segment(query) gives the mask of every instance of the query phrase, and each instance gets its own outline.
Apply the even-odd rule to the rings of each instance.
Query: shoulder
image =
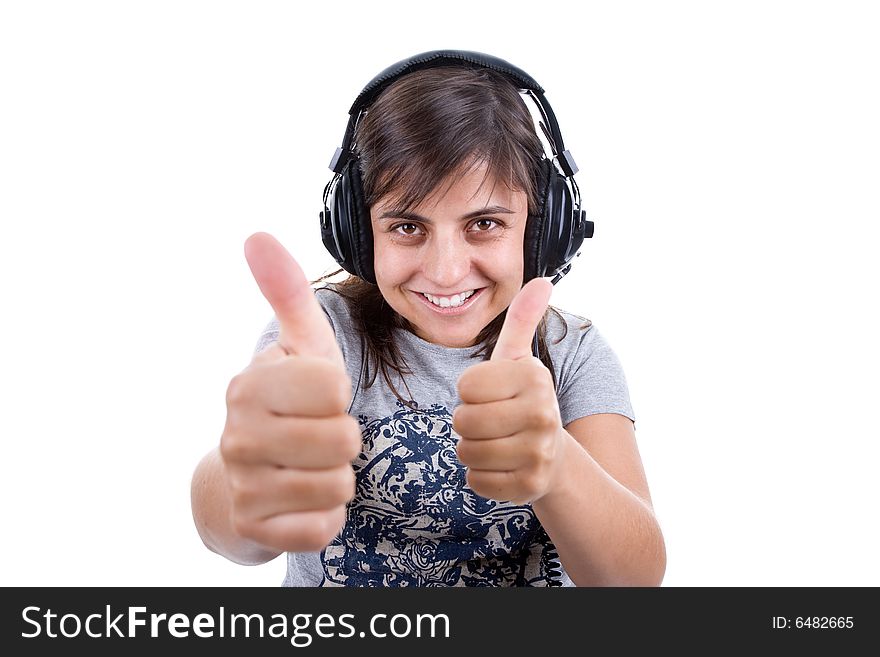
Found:
[[[559,313],[548,312],[547,344],[557,377],[561,414],[565,425],[583,416],[601,413],[616,413],[625,416],[631,420],[635,419],[631,403],[625,374],[619,358],[608,342],[600,333],[591,320],[556,308]]]
[[[550,305],[546,315],[547,329],[547,341],[551,354],[567,354],[585,350],[591,350],[601,338],[597,329],[591,320],[581,316]]]
[[[620,359],[608,341],[590,319],[559,309],[554,309],[558,312],[548,311],[546,342],[557,373],[564,386],[584,376],[607,384],[618,382],[625,386],[625,376]]]

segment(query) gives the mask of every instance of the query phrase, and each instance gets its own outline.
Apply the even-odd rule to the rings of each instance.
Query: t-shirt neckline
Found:
[[[423,339],[414,333],[406,329],[395,327],[393,330],[396,337],[400,337],[413,347],[417,349],[438,355],[463,359],[471,359],[471,355],[480,349],[480,345],[465,347],[450,347],[433,343]]]

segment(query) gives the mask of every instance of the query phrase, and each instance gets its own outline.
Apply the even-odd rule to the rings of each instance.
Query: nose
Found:
[[[461,235],[444,235],[436,232],[426,245],[422,255],[422,267],[425,277],[436,286],[439,291],[448,292],[456,292],[455,285],[464,280],[470,271],[472,254],[471,247]]]

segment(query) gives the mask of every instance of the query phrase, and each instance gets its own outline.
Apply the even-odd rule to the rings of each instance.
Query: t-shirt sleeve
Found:
[[[568,326],[568,332],[559,345],[556,353],[551,349],[554,359],[554,368],[557,374],[558,390],[557,394],[563,427],[584,416],[601,413],[615,413],[623,415],[635,422],[635,417],[624,372],[619,358],[605,339],[592,324],[587,328],[580,329],[584,319],[564,313]]]

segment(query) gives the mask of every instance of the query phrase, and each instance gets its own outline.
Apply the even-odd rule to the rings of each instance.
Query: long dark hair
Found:
[[[528,109],[516,88],[503,76],[491,70],[454,67],[441,67],[411,73],[394,82],[378,96],[358,125],[354,141],[360,164],[365,198],[368,207],[387,197],[404,211],[411,210],[444,184],[451,186],[475,164],[486,163],[486,176],[493,175],[496,182],[527,193],[529,221],[539,212],[538,189],[541,159],[545,156]],[[404,374],[413,374],[394,340],[393,328],[415,332],[410,323],[387,304],[378,286],[353,275],[326,288],[344,296],[364,347],[365,388],[372,386],[380,370],[389,387],[401,402],[412,407],[413,401],[404,399],[391,381],[390,371],[397,372],[411,396]],[[477,337],[472,358],[490,359],[506,315],[506,309],[486,325]],[[568,326],[558,310],[549,306],[537,329],[539,358],[557,380],[546,341],[548,314],[555,313],[562,322],[564,338]],[[344,270],[338,269],[311,282],[322,283]]]

